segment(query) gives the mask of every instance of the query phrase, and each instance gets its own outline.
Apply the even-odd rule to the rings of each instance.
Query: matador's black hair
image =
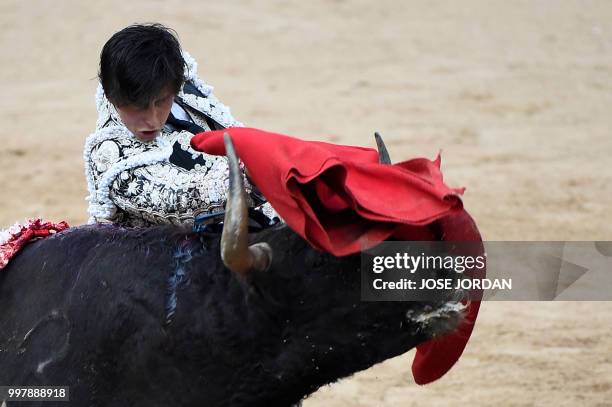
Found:
[[[129,26],[114,34],[106,43],[101,51],[100,60],[99,78],[108,100],[116,106],[131,105],[142,107],[147,107],[167,89],[177,94],[184,81],[185,62],[182,56],[180,45],[174,31],[160,24],[136,24]]]

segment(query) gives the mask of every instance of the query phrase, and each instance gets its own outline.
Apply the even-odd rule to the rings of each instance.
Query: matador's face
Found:
[[[160,133],[170,113],[175,94],[171,91],[166,91],[146,107],[142,107],[134,105],[115,106],[116,109],[123,123],[137,139],[143,142],[149,142],[154,140]]]

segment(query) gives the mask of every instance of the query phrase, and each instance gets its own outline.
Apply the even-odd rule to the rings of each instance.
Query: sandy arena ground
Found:
[[[235,116],[250,126],[339,143],[374,146],[373,131],[383,133],[394,161],[423,155],[433,158],[441,147],[446,179],[451,186],[468,186],[464,201],[487,240],[611,240],[612,156],[612,2],[600,1],[351,1],[261,2],[250,0],[231,2],[176,1],[109,1],[86,6],[84,1],[1,1],[0,6],[0,141],[0,224],[3,228],[19,220],[38,215],[75,224],[86,222],[86,187],[83,174],[82,145],[95,123],[94,95],[99,51],[110,34],[132,22],[160,21],[176,29],[183,45],[199,62],[201,76],[216,87],[216,95],[231,107]],[[424,388],[413,384],[410,373],[411,352],[321,390],[306,401],[304,406],[612,406],[612,303],[491,303],[484,304],[473,338],[458,365],[444,378]]]

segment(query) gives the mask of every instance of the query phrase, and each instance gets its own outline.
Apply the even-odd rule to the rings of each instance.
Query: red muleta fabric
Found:
[[[193,149],[215,155],[225,155],[223,133],[229,133],[238,155],[245,165],[251,179],[287,224],[315,248],[339,256],[349,255],[369,248],[391,237],[404,240],[428,240],[481,241],[480,235],[472,219],[463,208],[459,195],[463,193],[463,189],[453,189],[444,184],[440,166],[440,156],[434,162],[423,157],[390,165],[378,164],[378,151],[373,149],[302,140],[292,137],[250,128],[232,128],[224,130],[201,133],[191,139]],[[418,346],[412,367],[415,383],[425,384],[440,378],[453,366],[461,355],[470,337],[479,309],[479,302],[472,302],[462,323],[453,334],[431,340]]]

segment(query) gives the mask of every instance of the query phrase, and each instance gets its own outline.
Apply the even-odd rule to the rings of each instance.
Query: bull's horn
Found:
[[[272,251],[268,243],[259,243],[248,246],[248,213],[246,195],[243,184],[243,178],[240,170],[238,158],[229,134],[225,132],[224,140],[229,169],[229,190],[226,205],[224,222],[221,240],[221,255],[224,265],[233,272],[244,275],[253,270],[264,271],[269,268],[272,258]]]
[[[379,154],[379,162],[382,164],[391,164],[391,160],[389,154],[380,134],[377,132],[375,132],[375,137]]]

